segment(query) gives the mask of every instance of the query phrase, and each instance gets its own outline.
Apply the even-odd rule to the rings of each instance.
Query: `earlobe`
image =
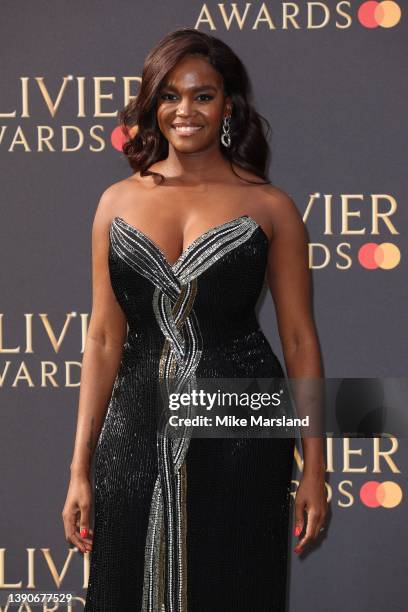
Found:
[[[233,109],[232,100],[228,95],[224,100],[224,116],[227,115],[231,115]]]

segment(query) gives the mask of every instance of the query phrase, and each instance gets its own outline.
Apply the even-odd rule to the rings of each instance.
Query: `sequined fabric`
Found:
[[[268,239],[260,226],[247,214],[210,229],[194,241],[172,265],[160,249],[149,237],[120,217],[115,217],[110,228],[109,266],[112,288],[128,320],[129,330],[108,410],[95,454],[94,536],[85,612],[285,612],[290,485],[294,439],[170,438],[157,433],[157,413],[162,400],[157,381],[163,382],[166,390],[194,385],[196,378],[283,377],[282,367],[260,328],[254,311],[265,279]]]

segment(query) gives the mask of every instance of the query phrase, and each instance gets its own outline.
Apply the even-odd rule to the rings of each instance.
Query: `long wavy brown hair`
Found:
[[[168,142],[159,129],[156,113],[159,91],[168,72],[187,54],[200,54],[206,58],[222,77],[225,95],[231,97],[233,106],[230,125],[231,145],[228,149],[220,144],[222,155],[230,162],[232,171],[243,180],[260,184],[258,181],[249,181],[235,172],[232,163],[245,169],[264,179],[264,183],[270,183],[267,177],[266,170],[270,150],[267,140],[270,129],[268,121],[257,112],[252,103],[252,87],[246,70],[242,62],[227,44],[217,38],[192,28],[180,28],[165,35],[148,54],[145,60],[139,93],[118,113],[119,122],[127,139],[123,146],[123,151],[131,167],[142,175],[157,175],[165,179],[162,174],[147,169],[156,162],[168,158]],[[265,124],[267,129],[265,134],[262,120]]]

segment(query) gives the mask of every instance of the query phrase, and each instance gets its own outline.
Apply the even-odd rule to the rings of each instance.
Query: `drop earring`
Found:
[[[221,136],[221,141],[223,145],[227,148],[231,146],[230,126],[231,120],[231,115],[228,115],[224,117],[222,126],[223,132]]]

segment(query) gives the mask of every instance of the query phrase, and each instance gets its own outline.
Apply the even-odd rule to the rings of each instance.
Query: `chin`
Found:
[[[193,153],[194,152],[199,151],[207,147],[207,143],[203,142],[199,143],[187,142],[183,143],[177,142],[177,143],[171,140],[169,142],[173,147],[176,151],[183,152],[189,152]]]

